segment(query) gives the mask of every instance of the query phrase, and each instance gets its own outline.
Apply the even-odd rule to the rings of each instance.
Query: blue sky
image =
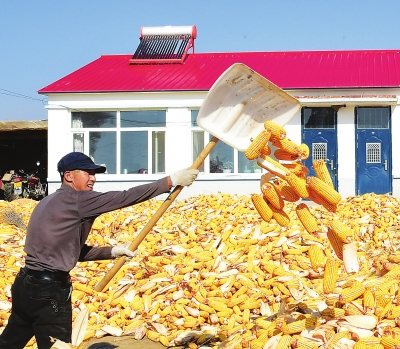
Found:
[[[181,26],[196,25],[198,34],[195,44],[195,52],[269,51],[379,49],[400,49],[399,0],[277,0],[273,1],[265,0],[143,0],[0,0],[0,121],[11,120],[32,120],[47,119],[46,97],[38,94],[38,90],[96,59],[103,54],[133,54],[138,45],[141,26],[161,26],[172,25]]]

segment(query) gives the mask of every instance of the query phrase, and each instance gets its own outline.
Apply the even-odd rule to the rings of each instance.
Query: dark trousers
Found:
[[[11,289],[12,299],[12,312],[10,316],[6,327],[0,337],[0,349],[23,349],[34,335],[39,349],[49,349],[53,344],[50,337],[69,343],[71,342],[72,322],[72,310],[70,296],[72,286],[70,282],[55,281],[51,280],[39,279],[27,274],[24,268],[17,275]]]

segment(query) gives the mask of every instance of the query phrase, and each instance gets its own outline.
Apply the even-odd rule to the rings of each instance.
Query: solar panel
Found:
[[[189,32],[188,27],[159,27],[145,28],[141,27],[141,32],[140,43],[130,61],[130,63],[135,64],[179,63],[183,63],[184,60],[190,48],[194,49],[194,40],[196,36],[196,31],[194,26],[191,26]],[[183,33],[176,33],[180,30]]]

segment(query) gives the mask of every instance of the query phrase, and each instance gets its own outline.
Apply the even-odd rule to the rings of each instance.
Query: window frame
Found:
[[[90,137],[89,139],[90,132],[116,132],[116,159],[115,163],[116,173],[105,173],[108,175],[126,175],[121,167],[122,158],[121,157],[122,152],[121,141],[122,132],[147,132],[148,135],[147,140],[147,173],[156,175],[161,174],[165,174],[165,170],[162,172],[153,173],[153,151],[152,141],[154,132],[164,132],[164,164],[166,161],[166,143],[165,145],[167,130],[167,125],[166,121],[167,117],[167,108],[147,108],[145,109],[108,109],[94,110],[87,111],[88,113],[93,112],[116,112],[116,123],[115,127],[99,128],[87,127],[89,128],[77,127],[72,126],[73,115],[74,111],[70,111],[69,116],[69,121],[71,137],[68,138],[71,143],[72,152],[75,148],[74,141],[74,134],[83,134],[83,151],[85,154],[89,154],[90,146]],[[165,119],[165,126],[147,127],[121,127],[121,112],[128,112],[130,111],[163,111]]]

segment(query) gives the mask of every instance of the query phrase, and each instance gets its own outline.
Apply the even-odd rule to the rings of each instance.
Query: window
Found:
[[[96,163],[103,164],[108,168],[106,173],[113,174],[142,173],[165,173],[165,142],[166,110],[145,110],[143,111],[126,111],[72,112],[71,125],[73,133],[73,150],[88,153]]]
[[[390,107],[356,107],[357,123],[357,129],[389,129],[390,111]]]
[[[220,141],[216,145],[209,155],[209,160],[208,167],[210,173],[221,173],[225,172],[246,173],[257,172],[262,169],[257,164],[256,160],[248,160],[243,152],[240,152],[228,145]],[[193,163],[205,146],[206,138],[207,136],[210,141],[213,137],[207,133],[197,125],[197,121],[196,121],[199,110],[191,110],[192,141],[192,145],[193,153],[192,151]],[[203,163],[199,169],[203,173],[205,167]]]
[[[313,107],[315,108],[308,107],[304,107],[302,115],[303,119],[303,124],[305,129],[334,129],[336,124],[335,120],[336,116],[336,113],[334,109],[330,107]]]

